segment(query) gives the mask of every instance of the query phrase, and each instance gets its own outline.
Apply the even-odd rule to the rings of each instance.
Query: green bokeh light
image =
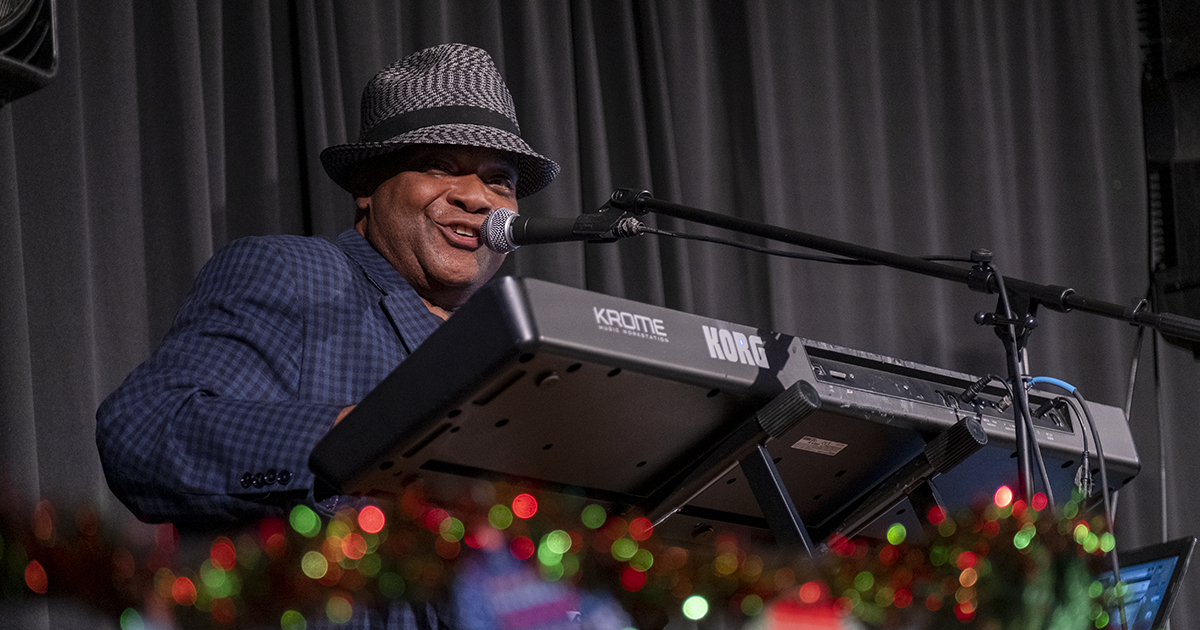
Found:
[[[301,558],[301,567],[304,574],[313,579],[319,579],[325,576],[328,571],[328,562],[324,555],[317,551],[309,551]]]
[[[370,554],[363,557],[359,563],[358,568],[359,572],[368,577],[373,577],[378,574],[382,567],[382,560],[377,554]]]
[[[212,598],[216,599],[230,596],[233,592],[233,583],[228,573],[214,566],[210,560],[205,560],[200,569],[200,575],[201,581],[208,590]]]
[[[316,536],[320,531],[320,520],[316,513],[305,505],[297,505],[292,510],[289,517],[290,523],[293,529],[302,535],[310,538]]]
[[[490,509],[488,515],[488,521],[493,527],[499,530],[507,529],[513,523],[513,514],[511,510],[507,505],[497,504]]]
[[[900,523],[895,523],[887,530],[887,538],[889,543],[893,545],[900,545],[905,541],[907,534],[905,526]]]
[[[638,549],[629,561],[630,566],[635,569],[642,572],[646,572],[653,566],[654,560],[653,554],[648,549]]]
[[[333,520],[328,525],[326,529],[328,536],[340,538],[345,538],[351,531],[350,527],[344,522],[337,520]]]
[[[682,605],[682,612],[688,619],[695,620],[699,620],[705,617],[709,610],[709,604],[705,598],[699,595],[694,595],[687,598]]]
[[[286,610],[281,616],[280,625],[282,630],[307,630],[307,623],[303,615],[297,611],[293,610]]]
[[[868,590],[874,585],[875,579],[873,575],[870,571],[862,571],[855,577],[854,582],[855,588],[859,591],[864,592]]]
[[[564,574],[564,568],[561,562],[553,564],[541,564],[539,567],[539,572],[543,580],[550,582],[556,581],[562,578]]]
[[[929,557],[930,563],[934,566],[940,566],[946,563],[949,558],[950,550],[948,547],[940,545],[936,545],[930,550]]]
[[[326,616],[333,624],[343,624],[348,622],[352,616],[352,606],[348,600],[340,596],[333,596],[328,601],[326,607]]]
[[[398,599],[403,596],[406,587],[404,579],[400,575],[389,571],[380,574],[377,580],[377,584],[381,594],[390,599]]]
[[[562,555],[564,554],[554,551],[550,544],[548,544],[547,537],[543,538],[537,549],[537,557],[542,566],[548,566],[561,565]]]
[[[121,613],[119,622],[121,630],[144,630],[145,626],[140,614],[134,608],[127,608]]]
[[[1115,546],[1115,537],[1110,533],[1105,532],[1100,538],[1100,550],[1106,553],[1112,551]]]
[[[1028,524],[1014,535],[1013,543],[1015,548],[1020,549],[1024,549],[1030,545],[1036,533],[1036,529],[1032,524]]]
[[[607,513],[603,507],[592,503],[584,508],[581,515],[581,519],[584,525],[591,529],[596,529],[602,526],[607,519]]]
[[[615,560],[624,562],[632,559],[638,550],[638,545],[636,541],[626,537],[627,538],[621,538],[613,542],[611,549],[611,553]]]
[[[580,566],[579,556],[575,555],[565,555],[562,559],[561,565],[565,576],[572,576],[579,572]]]
[[[755,616],[761,613],[764,608],[764,604],[762,598],[757,595],[752,594],[747,596],[742,600],[740,608],[743,614],[747,616]]]
[[[465,534],[465,527],[460,519],[453,517],[449,517],[442,521],[439,527],[441,537],[448,542],[457,542],[461,540]]]
[[[572,541],[570,534],[563,530],[555,530],[546,535],[543,540],[545,545],[552,551],[560,555],[567,553],[571,549]]]

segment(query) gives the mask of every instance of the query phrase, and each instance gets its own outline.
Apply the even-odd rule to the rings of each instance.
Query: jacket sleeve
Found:
[[[248,520],[277,512],[301,502],[312,504],[313,478],[306,460],[316,442],[327,432],[342,407],[355,401],[319,401],[302,399],[299,386],[304,327],[303,306],[297,291],[297,275],[271,241],[249,239],[232,243],[205,265],[161,346],[100,406],[97,415],[97,443],[109,487],[140,520],[192,525]]]

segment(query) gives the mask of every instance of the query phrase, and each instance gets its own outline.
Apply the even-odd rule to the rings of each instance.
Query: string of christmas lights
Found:
[[[717,614],[747,628],[785,627],[800,614],[815,628],[842,628],[851,623],[879,628],[1105,628],[1111,621],[1105,611],[1122,585],[1106,588],[1091,578],[1087,560],[1111,550],[1115,542],[1100,518],[1083,518],[1078,497],[1060,508],[1061,519],[1051,517],[1042,494],[1027,506],[1002,487],[984,508],[951,515],[937,507],[927,515],[932,541],[915,545],[901,524],[892,525],[885,540],[835,538],[828,542],[829,553],[815,560],[752,543],[733,534],[719,534],[707,543],[676,544],[656,534],[648,519],[635,514],[614,514],[609,507],[577,498],[481,482],[452,505],[434,504],[417,482],[393,503],[343,510],[325,519],[303,505],[249,527],[208,537],[182,536],[170,525],[122,531],[104,525],[90,505],[68,510],[43,500],[18,519],[8,510],[0,521],[0,601],[42,597],[72,598],[117,621],[122,630],[162,627],[276,627],[299,630],[319,616],[337,624],[348,620],[354,607],[401,599],[426,602],[449,593],[472,559],[500,553],[545,584],[561,585],[557,593],[603,592],[627,611],[655,609],[698,619]]]

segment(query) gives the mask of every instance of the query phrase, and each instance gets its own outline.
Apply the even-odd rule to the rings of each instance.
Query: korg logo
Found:
[[[754,335],[748,337],[740,332],[735,332],[722,328],[718,329],[705,325],[703,331],[708,350],[711,358],[718,359],[766,368],[770,368],[761,337]]]
[[[599,329],[608,332],[615,332],[641,338],[668,343],[668,339],[663,320],[612,309],[594,307],[594,315]]]

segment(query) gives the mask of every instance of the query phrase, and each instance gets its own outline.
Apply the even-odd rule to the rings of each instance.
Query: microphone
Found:
[[[506,254],[524,245],[575,241],[610,242],[618,239],[642,234],[646,227],[639,221],[619,212],[601,212],[581,215],[575,219],[521,216],[508,208],[497,208],[488,213],[483,222],[480,236],[486,247],[499,253]]]

